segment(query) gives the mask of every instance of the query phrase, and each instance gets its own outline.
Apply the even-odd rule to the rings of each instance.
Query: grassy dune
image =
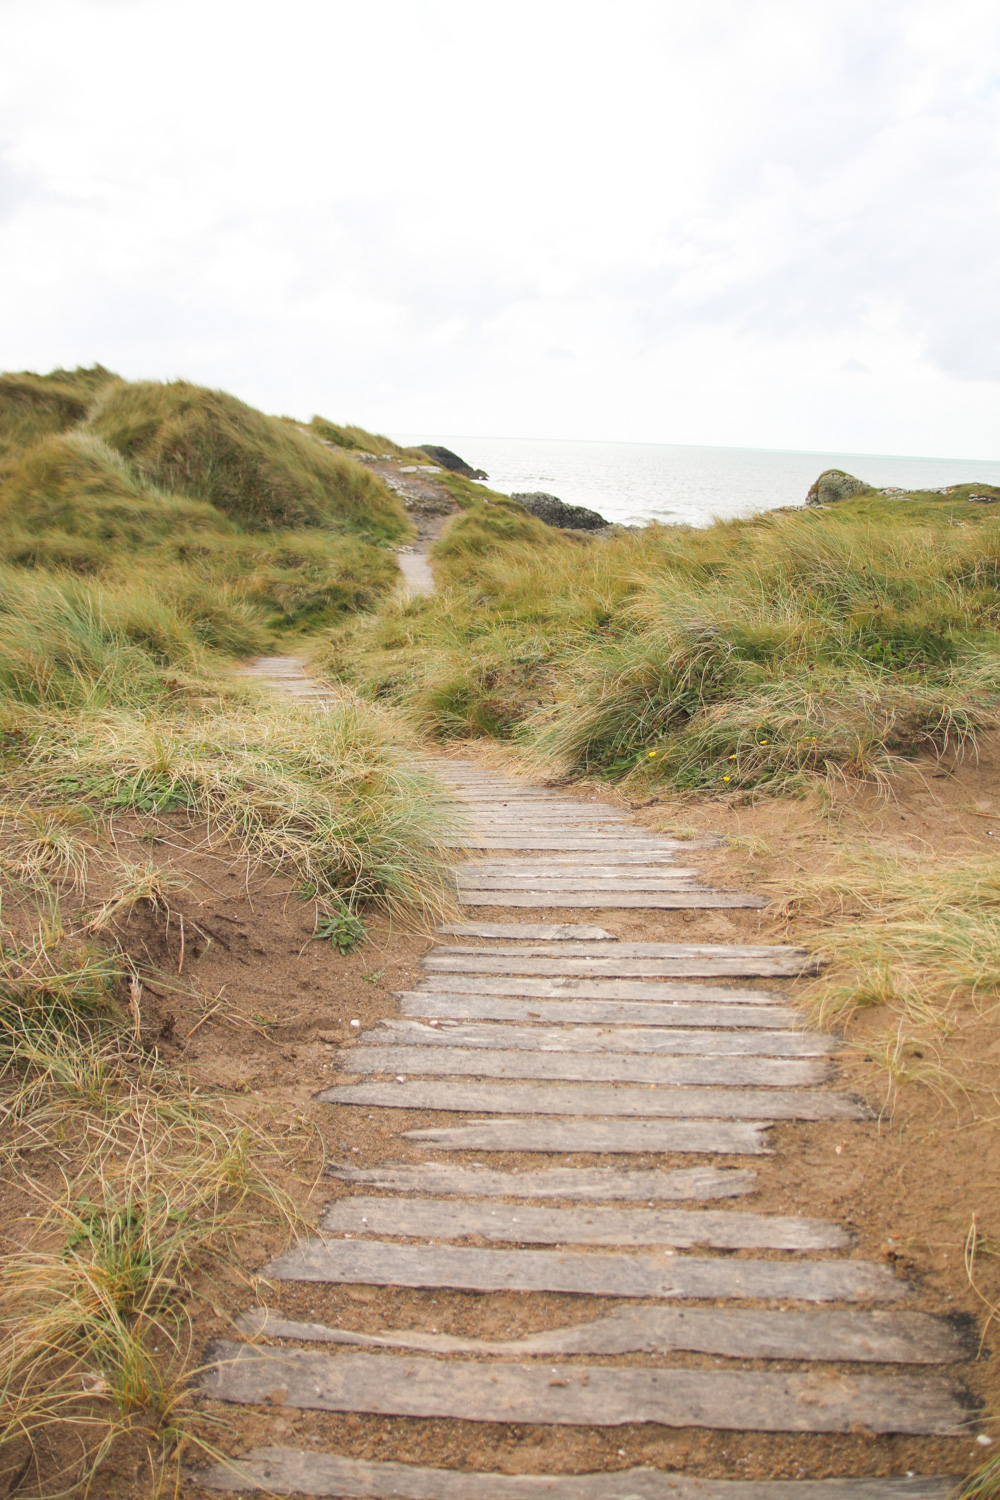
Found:
[[[441,738],[488,735],[510,740],[530,755],[566,770],[685,789],[763,794],[802,791],[821,778],[888,777],[900,758],[961,745],[996,719],[1000,657],[1000,525],[993,509],[956,495],[856,499],[826,510],[786,511],[704,528],[656,527],[593,540],[548,529],[508,501],[476,506],[455,521],[437,548],[440,595],[350,621],[332,635],[323,661],[373,698],[408,706]]]
[[[364,913],[373,907],[427,920],[445,903],[441,835],[448,821],[433,783],[408,765],[413,733],[400,715],[350,696],[329,713],[273,703],[231,675],[237,657],[274,648],[375,601],[399,577],[391,545],[410,533],[398,500],[369,470],[310,430],[189,384],[130,384],[98,369],[0,377],[0,1096],[5,1126],[0,1151],[10,1192],[26,1205],[0,1275],[0,1482],[39,1495],[76,1492],[121,1445],[170,1488],[190,1453],[209,1443],[189,1397],[193,1349],[187,1303],[205,1267],[240,1274],[234,1236],[252,1225],[295,1226],[303,1189],[287,1190],[309,1134],[218,1094],[201,1094],[161,1059],[143,1009],[145,951],[128,919],[136,911],[169,925],[176,881],[154,858],[122,856],[115,820],[157,836],[190,826],[221,868],[276,871],[308,902],[319,932],[344,949],[364,938]]]

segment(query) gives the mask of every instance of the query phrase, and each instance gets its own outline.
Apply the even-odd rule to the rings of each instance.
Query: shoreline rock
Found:
[[[874,493],[873,487],[856,477],[838,469],[828,469],[819,475],[809,490],[805,500],[807,506],[827,505],[863,494]]]
[[[489,477],[486,472],[472,467],[450,449],[439,445],[423,444],[420,449],[445,469],[471,479],[478,480],[485,480]]]
[[[597,531],[607,527],[611,524],[597,512],[585,507],[566,504],[556,497],[544,492],[513,493],[510,498],[519,503],[534,516],[546,524],[561,529]]]

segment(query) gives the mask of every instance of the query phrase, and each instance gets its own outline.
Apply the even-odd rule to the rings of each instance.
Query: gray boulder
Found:
[[[839,469],[831,469],[822,472],[808,491],[805,502],[806,505],[827,505],[861,494],[872,493],[872,487],[865,482]]]
[[[606,527],[610,524],[597,512],[581,506],[568,505],[557,498],[544,492],[513,493],[510,498],[518,502],[533,515],[548,525],[564,529],[595,531]]]

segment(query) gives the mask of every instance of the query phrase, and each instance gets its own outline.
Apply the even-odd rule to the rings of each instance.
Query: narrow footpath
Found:
[[[946,1500],[977,1432],[960,1369],[975,1353],[975,1336],[821,1206],[828,1186],[810,1165],[822,1149],[835,1175],[842,1141],[879,1124],[837,1081],[835,1038],[805,1029],[784,987],[810,964],[804,951],[783,944],[667,940],[681,920],[739,920],[766,904],[759,895],[702,884],[696,860],[707,845],[663,837],[603,800],[524,783],[456,757],[429,762],[468,807],[471,831],[456,850],[455,887],[466,914],[423,959],[420,983],[397,996],[397,1010],[340,1051],[338,1081],[316,1096],[334,1110],[391,1112],[397,1145],[376,1164],[334,1163],[322,1231],[261,1268],[275,1304],[247,1309],[237,1338],[215,1344],[207,1354],[206,1398],[257,1411],[249,1452],[192,1477],[206,1491],[441,1500],[767,1500]],[[360,1287],[386,1320],[373,1333],[323,1292]],[[367,1428],[336,1426],[328,1413],[380,1418],[379,1441],[395,1458],[358,1457]],[[300,680],[285,661],[255,671],[281,688]]]

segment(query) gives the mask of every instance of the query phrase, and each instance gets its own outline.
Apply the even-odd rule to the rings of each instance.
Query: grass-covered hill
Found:
[[[270,627],[314,625],[368,605],[398,577],[390,545],[406,538],[409,524],[396,498],[367,468],[294,421],[265,415],[229,395],[183,383],[124,382],[98,366],[90,370],[0,376],[0,563],[97,581],[104,589],[161,601],[202,641],[232,651],[262,650]],[[5,592],[27,584],[23,574],[7,578]]]
[[[233,1235],[250,1224],[297,1223],[300,1187],[286,1191],[294,1128],[193,1083],[183,1044],[225,1017],[219,1050],[250,1034],[274,1045],[255,1013],[241,958],[210,993],[198,958],[230,950],[235,893],[277,879],[298,919],[299,945],[328,938],[342,950],[361,940],[370,908],[433,915],[446,899],[440,799],[428,777],[408,766],[408,728],[399,716],[347,696],[326,713],[266,700],[232,673],[238,657],[267,650],[374,603],[399,578],[393,545],[411,534],[396,496],[350,452],[385,444],[354,429],[350,451],[312,427],[262,414],[231,396],[186,384],[128,383],[98,368],[0,376],[0,1107],[5,1193],[0,1228],[0,1493],[158,1495],[181,1486],[195,1345],[188,1308],[199,1276],[240,1281]]]
[[[594,538],[547,528],[509,500],[473,505],[454,521],[436,548],[439,594],[352,620],[332,633],[321,657],[329,669],[377,700],[407,706],[439,738],[491,735],[574,772],[666,782],[675,789],[752,793],[800,790],[822,777],[887,777],[898,759],[959,744],[979,727],[996,723],[1000,683],[1000,506],[968,498],[983,486],[962,486],[946,494],[861,495],[829,507],[780,510],[700,529],[659,526]]]

